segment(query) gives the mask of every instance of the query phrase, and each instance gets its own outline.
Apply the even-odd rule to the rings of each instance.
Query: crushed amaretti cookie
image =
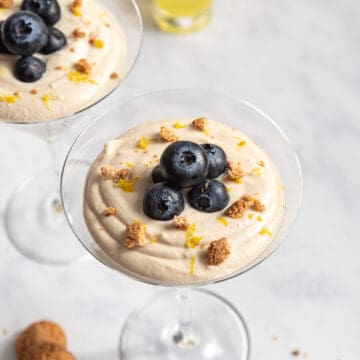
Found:
[[[86,59],[80,59],[74,66],[75,70],[81,73],[86,74],[90,74],[91,72],[91,66]]]
[[[29,92],[33,95],[34,95],[38,94],[38,90],[37,89],[33,89]]]
[[[211,242],[208,251],[207,261],[208,265],[213,266],[217,266],[224,262],[224,261],[230,254],[230,246],[228,242],[227,238],[223,237],[223,238]]]
[[[10,8],[13,4],[13,0],[0,0],[0,8],[5,9]]]
[[[72,4],[70,5],[70,9],[73,14],[77,16],[81,16],[80,8],[83,4],[83,1],[81,0],[74,0]]]
[[[247,202],[251,202],[255,199],[253,197],[247,194],[243,196],[242,199]]]
[[[189,230],[190,226],[191,226],[190,223],[186,217],[181,217],[175,216],[173,221],[176,227],[177,228],[183,230]]]
[[[76,51],[74,47],[71,47],[70,50],[70,52],[75,53]]]
[[[160,133],[160,137],[164,140],[168,142],[173,142],[178,140],[178,138],[174,133],[173,131],[172,131],[168,128],[164,126],[161,126]]]
[[[258,212],[264,212],[266,209],[264,205],[262,204],[260,200],[254,199],[251,205],[251,209]]]
[[[104,212],[105,216],[111,216],[116,214],[116,208],[112,207],[107,207],[109,208],[106,208]]]
[[[112,180],[117,181],[121,179],[123,180],[126,179],[130,171],[129,169],[123,169],[117,170],[114,166],[109,164],[104,164],[106,165],[102,165],[100,168],[101,173],[106,180]]]
[[[58,71],[63,70],[63,67],[60,65],[58,65],[53,68]]]
[[[261,167],[265,167],[265,162],[262,160],[261,159],[258,163]]]
[[[249,207],[247,202],[246,201],[241,199],[236,201],[225,211],[225,215],[231,218],[238,219],[243,217],[248,208]]]
[[[76,28],[73,32],[73,36],[76,38],[84,38],[86,35],[86,33],[79,28]]]
[[[116,80],[114,79],[119,79],[119,75],[115,72],[112,72],[110,75],[110,79]]]
[[[203,117],[202,117],[195,119],[192,123],[193,126],[199,130],[203,131],[206,130],[207,124],[208,126],[208,122],[207,118]]]
[[[128,248],[132,248],[136,246],[143,246],[145,245],[146,237],[146,224],[142,222],[138,221],[134,221],[133,223],[128,225],[126,229],[126,237],[124,243],[124,245],[128,247]]]
[[[99,39],[92,35],[91,37],[90,35],[89,42],[90,44],[95,47],[101,49],[104,47],[104,41],[100,39]]]
[[[230,161],[228,161],[227,167],[228,171],[228,175],[231,180],[237,180],[241,179],[244,175],[241,165],[238,161],[237,163]]]

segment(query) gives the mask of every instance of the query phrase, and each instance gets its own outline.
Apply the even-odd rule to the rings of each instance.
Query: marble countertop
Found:
[[[119,102],[145,92],[167,88],[203,88],[219,90],[247,100],[269,114],[287,133],[299,155],[304,173],[304,201],[299,217],[290,235],[281,248],[264,263],[238,278],[209,287],[234,303],[248,322],[252,340],[252,359],[292,359],[291,350],[298,349],[306,353],[309,360],[354,360],[360,358],[359,336],[360,332],[360,244],[357,226],[360,212],[359,184],[360,180],[360,154],[358,148],[360,133],[359,111],[360,77],[359,63],[360,59],[360,8],[357,0],[330,1],[320,0],[293,1],[289,0],[216,0],[214,20],[206,30],[190,36],[174,36],[159,32],[149,17],[147,0],[140,1],[144,13],[145,31],[143,50],[136,68],[116,94],[102,104],[96,111],[115,100]],[[69,348],[82,360],[116,360],[120,330],[130,312],[154,293],[154,287],[126,279],[93,260],[83,264],[64,268],[41,266],[22,257],[9,243],[2,220],[0,224],[0,360],[14,360],[13,341],[19,330],[31,322],[43,318],[49,318],[59,322],[66,328],[70,341]],[[0,214],[3,219],[6,203],[15,187],[29,174],[34,174],[51,163],[45,146],[39,139],[1,125],[0,138]],[[44,157],[44,161],[27,161]]]

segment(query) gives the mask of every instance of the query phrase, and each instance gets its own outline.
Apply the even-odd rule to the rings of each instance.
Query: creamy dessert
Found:
[[[89,170],[84,191],[84,216],[89,230],[94,239],[106,254],[117,263],[122,271],[150,282],[173,283],[193,283],[213,281],[236,273],[256,259],[271,243],[281,224],[285,209],[285,193],[279,173],[269,156],[245,134],[222,123],[201,118],[196,120],[186,119],[169,120],[147,123],[135,127],[105,145],[103,152],[96,159]]]
[[[0,46],[0,120],[15,122],[36,122],[71,115],[97,102],[114,89],[125,74],[126,40],[121,28],[112,14],[99,0],[61,0],[57,1],[33,0],[0,0],[0,23],[2,28]],[[37,29],[42,36],[47,33],[48,44],[39,36],[31,50],[24,49],[25,43],[16,43],[17,39],[10,36],[15,33],[13,29],[36,34]],[[47,4],[55,5],[55,10],[49,9],[50,18],[40,11]],[[45,21],[46,30],[43,23],[39,27],[38,15]],[[56,11],[56,3],[60,11],[60,16],[53,16]],[[29,16],[24,20],[15,16]],[[29,73],[29,68],[37,70]],[[35,10],[35,15],[28,14]],[[14,15],[13,23],[9,20]],[[28,28],[21,28],[25,24]],[[19,25],[14,23],[17,19]]]

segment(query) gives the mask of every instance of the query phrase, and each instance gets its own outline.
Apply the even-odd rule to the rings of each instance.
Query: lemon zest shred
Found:
[[[91,78],[91,74],[88,74],[82,73],[76,70],[73,70],[68,73],[68,80],[77,83],[85,83],[98,84]]]
[[[227,227],[228,225],[229,227],[229,224],[227,220],[228,219],[226,219],[222,217],[218,217],[217,220],[222,224]]]
[[[126,160],[125,165],[130,168],[134,168],[135,166],[135,165],[128,161],[127,162]]]
[[[262,222],[263,222],[263,220],[262,216],[258,215],[257,217],[257,221]]]
[[[135,186],[139,179],[140,179],[139,177],[135,177],[132,181],[132,179],[120,179],[117,183],[118,187],[119,187],[125,192],[135,192]]]
[[[248,213],[248,217],[251,221],[254,217],[254,214],[250,213],[249,215]]]
[[[240,141],[237,145],[237,148],[238,150],[242,147],[246,146],[247,144],[246,140],[244,140]]]
[[[195,260],[196,260],[195,256],[192,256],[191,259],[190,263],[190,267],[189,274],[193,276],[195,273]]]
[[[260,176],[264,173],[262,173],[262,169],[259,167],[252,169],[251,174],[252,175],[256,176]]]
[[[147,138],[143,136],[138,142],[138,147],[143,150],[147,150],[148,146],[152,143],[152,139],[148,138]]]
[[[263,236],[268,235],[268,236],[272,236],[272,233],[265,227],[264,227],[260,230],[259,234]]]
[[[177,122],[173,124],[173,127],[176,129],[186,128],[186,125],[184,124],[179,123],[181,122]]]
[[[54,95],[50,93],[51,94],[44,94],[41,99],[44,103],[46,108],[48,109],[46,110],[50,110],[51,109],[50,102],[55,99],[55,96]]]
[[[8,104],[12,104],[16,103],[17,100],[21,98],[21,96],[19,95],[9,95],[3,94],[5,95],[0,95],[0,102],[6,102]]]

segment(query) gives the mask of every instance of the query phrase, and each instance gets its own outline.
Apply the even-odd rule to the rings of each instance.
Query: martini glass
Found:
[[[7,233],[11,242],[24,256],[40,263],[52,265],[67,265],[90,257],[74,239],[72,233],[66,223],[59,194],[59,180],[61,167],[63,163],[63,158],[60,150],[65,139],[71,136],[70,129],[73,124],[78,123],[82,119],[86,120],[90,113],[96,112],[99,104],[109,96],[108,102],[117,92],[117,87],[112,93],[107,95],[91,106],[73,115],[47,121],[34,121],[22,123],[3,121],[3,125],[9,125],[23,131],[39,137],[48,144],[49,150],[52,156],[52,167],[30,177],[18,187],[11,197],[7,205],[5,216],[5,222]],[[120,25],[127,41],[127,56],[122,75],[123,79],[129,74],[136,62],[141,48],[143,28],[140,12],[135,0],[102,0],[103,5],[112,13]]]
[[[96,258],[107,266],[127,276],[140,281],[166,287],[149,302],[130,316],[122,331],[119,350],[121,359],[131,360],[206,359],[244,360],[249,358],[250,342],[246,324],[236,309],[226,299],[206,290],[201,290],[198,286],[226,280],[241,274],[263,261],[280,245],[287,235],[296,217],[300,205],[302,193],[302,178],[298,159],[281,129],[266,115],[247,102],[209,91],[195,90],[168,90],[141,96],[114,108],[93,120],[78,137],[70,150],[63,168],[61,184],[62,197],[65,214],[72,229],[84,247]],[[93,161],[103,149],[104,144],[120,135],[134,126],[150,121],[169,118],[194,117],[205,116],[213,120],[221,121],[244,132],[263,148],[272,159],[280,172],[286,191],[286,208],[282,223],[269,246],[254,260],[231,275],[224,278],[202,283],[174,284],[161,283],[154,279],[142,278],[124,269],[107,255],[92,237],[86,225],[83,215],[83,192],[87,173]]]

